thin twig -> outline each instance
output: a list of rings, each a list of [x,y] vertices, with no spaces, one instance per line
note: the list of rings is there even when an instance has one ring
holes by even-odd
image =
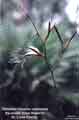
[[[50,34],[51,30],[51,24],[49,20],[48,28],[48,32],[44,40],[46,42]]]
[[[46,36],[44,41],[46,42],[50,34],[49,30]]]
[[[44,44],[44,59],[47,66],[51,74],[52,80],[53,78],[54,87],[57,88],[56,85],[56,81],[55,80],[53,71],[49,62],[47,56],[46,50],[46,46]]]
[[[67,49],[69,47],[70,43],[76,34],[78,32],[75,32],[71,37],[69,40],[68,39],[64,45],[64,49]]]
[[[72,40],[77,33],[76,30],[72,36],[71,35],[70,42]]]
[[[37,33],[40,38],[41,42],[43,42],[43,41],[40,34],[39,33],[34,23],[29,15],[28,16],[28,17],[35,29]]]
[[[54,87],[57,88],[56,85],[56,81],[55,80],[53,71],[47,59],[45,57],[45,61],[48,68],[51,74],[52,80],[53,78]]]
[[[54,24],[54,28],[57,34],[62,46],[63,46],[63,41],[59,32],[56,26]]]

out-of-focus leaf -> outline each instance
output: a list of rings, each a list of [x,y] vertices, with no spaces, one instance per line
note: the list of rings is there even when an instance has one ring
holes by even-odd
[[[43,46],[42,41],[40,37],[40,36],[37,35],[39,34],[34,34],[36,35],[32,35],[34,36],[30,39],[32,40],[28,40],[31,41],[27,43],[29,47],[30,46],[33,46],[37,48],[37,50],[38,48],[40,52],[43,52]]]

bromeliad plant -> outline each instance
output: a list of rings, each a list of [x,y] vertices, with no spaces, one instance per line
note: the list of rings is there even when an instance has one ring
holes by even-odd
[[[29,19],[34,27],[36,31],[37,40],[39,37],[39,39],[41,43],[41,49],[43,50],[40,50],[40,48],[35,46],[31,46],[27,47],[28,48],[23,47],[17,50],[16,49],[13,55],[12,53],[12,57],[14,57],[9,61],[11,62],[18,63],[23,67],[24,64],[26,60],[26,56],[32,56],[30,55],[40,57],[42,59],[43,59],[49,70],[51,74],[52,79],[54,84],[54,87],[57,88],[56,81],[54,77],[54,70],[49,62],[47,55],[47,51],[46,47],[47,41],[49,37],[51,32],[53,32],[54,29],[55,31],[56,32],[58,37],[61,44],[61,49],[59,54],[60,60],[63,54],[67,49],[69,47],[70,43],[75,35],[76,35],[76,32],[73,34],[69,40],[64,41],[61,36],[56,26],[54,25],[55,26],[51,26],[51,22],[49,20],[48,26],[48,30],[47,34],[43,40],[39,33],[37,29],[30,16],[28,16]],[[37,42],[36,40],[35,43]]]

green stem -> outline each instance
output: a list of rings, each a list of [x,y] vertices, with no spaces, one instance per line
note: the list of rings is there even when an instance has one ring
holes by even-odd
[[[51,74],[52,80],[53,78],[54,87],[57,88],[56,85],[56,81],[55,80],[53,71],[48,60],[46,52],[46,48],[45,44],[43,45],[44,49],[44,59],[47,66]]]
[[[40,38],[41,42],[43,41],[40,34],[39,33],[34,23],[29,15],[28,16],[28,17],[36,31],[36,32]]]

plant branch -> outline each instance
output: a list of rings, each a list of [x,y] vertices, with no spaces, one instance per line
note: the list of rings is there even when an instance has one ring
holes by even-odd
[[[56,26],[54,24],[54,28],[57,34],[61,44],[62,47],[63,45],[63,41],[59,32]]]
[[[57,88],[56,85],[56,84],[53,71],[51,68],[51,67],[47,59],[45,57],[45,61],[48,68],[51,74],[52,80],[53,78],[54,87]]]
[[[46,51],[46,47],[44,43],[44,60],[51,74],[52,80],[53,78],[54,87],[57,88],[56,85],[56,81],[55,80],[53,71],[49,62],[47,56]]]
[[[70,42],[72,40],[77,33],[76,30],[72,36],[71,35]]]
[[[50,34],[53,29],[53,27],[51,31],[51,24],[49,20],[48,28],[48,32],[44,40],[46,42]]]
[[[70,43],[76,34],[78,32],[74,32],[74,33],[69,40],[66,41],[64,45],[64,49],[67,49],[70,44]]]
[[[44,41],[46,42],[50,34],[49,30],[46,36]]]
[[[41,38],[40,39],[42,43],[43,41],[40,34],[39,33],[34,23],[29,15],[28,16],[28,17],[36,31],[37,35]]]

